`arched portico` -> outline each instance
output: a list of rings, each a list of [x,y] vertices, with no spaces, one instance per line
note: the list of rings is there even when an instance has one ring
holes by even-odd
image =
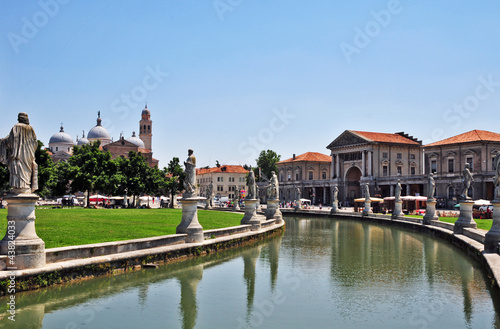
[[[361,169],[356,166],[351,166],[347,171],[345,175],[345,198],[350,204],[354,204],[354,199],[361,197],[360,178],[361,180]]]

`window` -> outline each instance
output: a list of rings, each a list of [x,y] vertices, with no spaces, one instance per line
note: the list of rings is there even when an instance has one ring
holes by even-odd
[[[416,173],[416,169],[413,165],[411,168],[410,166],[410,173],[411,175],[415,175]]]
[[[402,159],[402,154],[401,153],[397,153],[397,159]]]
[[[217,191],[222,192],[223,190],[223,186],[218,185],[217,187]]]
[[[387,152],[383,152],[382,158],[383,157],[384,158],[388,158],[388,153]]]
[[[454,160],[455,159],[451,158],[449,159],[448,160],[448,173],[453,173],[454,171]]]
[[[383,165],[383,176],[388,176],[388,167],[387,165]]]
[[[415,154],[410,154],[409,158],[412,160],[416,159],[415,158]]]
[[[322,172],[322,179],[326,179],[327,177],[326,178],[327,174],[326,172]]]
[[[152,130],[150,129],[150,125],[148,125],[148,131]]]
[[[398,175],[402,175],[402,166],[397,166],[397,173]]]
[[[313,180],[313,171],[309,171],[308,174],[308,178],[309,180]]]
[[[219,182],[223,182],[223,177],[219,177],[221,176],[217,177],[217,181]]]
[[[58,151],[58,147],[56,147],[56,153]]]
[[[299,175],[300,174],[296,173],[296,179],[294,180],[298,181],[299,179]]]
[[[228,197],[230,199],[234,199],[234,194],[229,194]]]
[[[472,173],[473,169],[473,157],[467,157],[466,159],[466,163],[468,163],[470,167],[471,168],[469,168]]]
[[[235,178],[233,177],[229,177],[229,182],[235,182]]]
[[[437,171],[437,160],[431,160],[431,173],[436,173]]]
[[[453,199],[455,196],[454,188],[450,186],[448,189],[448,199]]]
[[[292,180],[291,179],[291,175],[289,173],[288,175],[288,181]]]
[[[281,174],[280,177],[280,182],[283,182],[283,174]],[[240,181],[241,183],[241,180]]]

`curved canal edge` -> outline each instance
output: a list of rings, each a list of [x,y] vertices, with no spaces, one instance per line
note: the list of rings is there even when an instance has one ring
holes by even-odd
[[[436,222],[435,225],[423,225],[421,220],[414,218],[407,218],[404,220],[395,220],[387,215],[362,215],[357,213],[347,212],[339,212],[332,214],[326,211],[304,210],[281,209],[283,216],[289,216],[300,217],[304,216],[311,217],[317,216],[348,220],[355,220],[376,223],[381,223],[387,225],[392,225],[417,232],[421,232],[435,236],[444,240],[452,244],[465,251],[468,255],[476,260],[483,266],[487,273],[492,288],[500,290],[500,255],[497,253],[488,253],[484,251],[484,235],[487,231],[476,229],[464,229],[464,234],[455,234],[453,231],[453,224],[442,222]]]
[[[61,283],[81,280],[109,274],[117,274],[141,269],[145,267],[156,267],[162,264],[184,260],[190,257],[200,256],[236,247],[252,244],[271,237],[284,234],[285,222],[275,223],[275,219],[263,222],[262,228],[257,231],[251,231],[251,225],[242,225],[220,229],[204,231],[205,239],[202,243],[188,243],[180,242],[179,238],[183,238],[184,234],[179,234],[141,239],[58,248],[47,249],[47,259],[51,258],[53,262],[41,268],[11,271],[7,270],[0,271],[0,296],[6,295],[13,279],[15,280],[15,292],[34,290]]]

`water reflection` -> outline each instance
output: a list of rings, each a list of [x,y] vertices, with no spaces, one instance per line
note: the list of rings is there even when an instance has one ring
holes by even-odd
[[[222,328],[286,327],[291,328],[309,327],[313,323],[318,327],[365,328],[499,328],[499,291],[488,289],[482,270],[464,254],[446,243],[432,237],[396,228],[346,220],[298,219],[287,219],[287,230],[284,237],[276,237],[258,244],[145,270],[52,287],[34,292],[21,293],[16,296],[17,306],[16,323],[8,322],[6,314],[0,315],[0,328],[91,328],[114,327]]]

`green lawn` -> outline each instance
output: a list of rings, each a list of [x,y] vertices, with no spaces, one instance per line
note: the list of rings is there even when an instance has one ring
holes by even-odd
[[[44,240],[46,248],[50,248],[66,246],[133,239],[173,234],[182,219],[182,209],[89,209],[76,208],[72,209],[37,209],[35,223],[37,235]],[[243,215],[225,212],[198,210],[198,220],[205,230],[239,225]],[[0,208],[0,239],[5,235],[7,210]]]
[[[485,219],[474,219],[477,224],[477,228],[479,229],[490,230],[492,225],[492,221],[490,218],[489,220]],[[458,217],[440,217],[439,220],[445,222],[451,223],[455,223],[457,221]],[[407,215],[407,217],[423,218],[422,217],[424,216],[412,215]]]

